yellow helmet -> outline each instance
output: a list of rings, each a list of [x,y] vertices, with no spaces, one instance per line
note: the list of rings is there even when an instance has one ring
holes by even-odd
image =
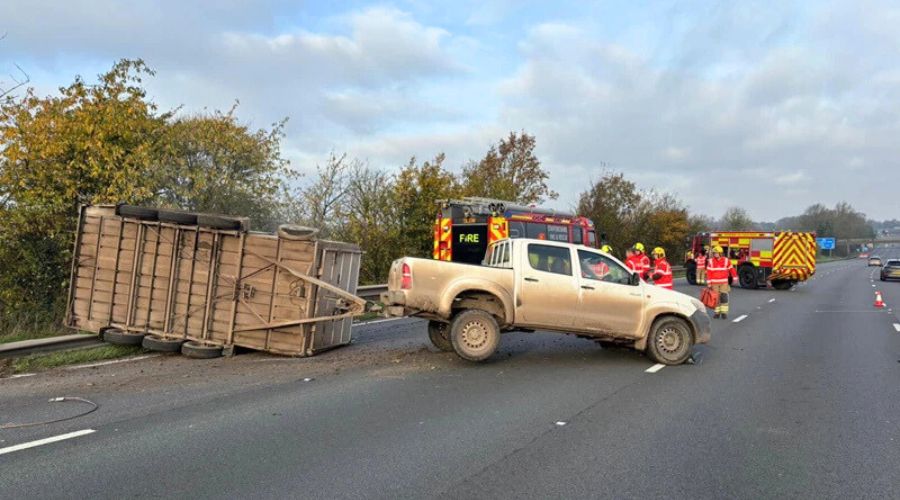
[[[639,242],[638,242],[634,244],[633,248],[638,251],[643,252],[644,252],[645,248],[643,244]]]
[[[665,250],[661,247],[657,247],[652,251],[653,255],[657,255],[663,257],[665,257]]]
[[[721,246],[717,245],[713,247],[713,252],[715,252],[721,254],[723,253],[723,249]]]
[[[612,249],[610,245],[606,244],[601,247],[601,251],[605,253],[610,254],[612,253]]]

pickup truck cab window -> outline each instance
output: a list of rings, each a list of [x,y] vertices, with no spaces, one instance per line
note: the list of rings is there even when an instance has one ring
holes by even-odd
[[[601,254],[583,250],[578,250],[578,255],[580,266],[580,270],[582,278],[626,285],[632,285],[631,271],[630,271],[615,261]]]
[[[484,264],[491,267],[507,268],[511,267],[511,250],[510,252],[511,243],[509,241],[497,243],[488,248],[488,252],[485,258]]]
[[[572,274],[571,256],[569,248],[537,244],[528,244],[528,259],[530,266],[534,269],[539,271],[571,276]]]

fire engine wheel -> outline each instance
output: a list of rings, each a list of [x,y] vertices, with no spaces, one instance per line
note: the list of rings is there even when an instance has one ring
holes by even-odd
[[[102,334],[102,338],[105,342],[116,345],[137,346],[141,345],[146,334],[127,332],[117,328],[110,328],[104,330]]]
[[[787,280],[776,280],[772,282],[773,289],[774,288],[777,290],[788,290],[794,286],[794,282]]]
[[[647,344],[647,352],[650,358],[659,363],[667,365],[676,365],[684,363],[691,356],[693,345],[693,338],[690,327],[683,319],[674,317],[667,317],[657,321],[653,326]]]
[[[450,324],[436,321],[429,321],[428,328],[428,332],[429,338],[433,345],[442,351],[450,352],[454,351],[454,348],[450,338]]]
[[[221,357],[223,353],[223,349],[222,346],[211,345],[193,341],[188,341],[181,345],[181,354],[187,357],[197,359],[209,359]]]
[[[755,268],[749,265],[745,265],[740,267],[738,271],[740,287],[744,288],[754,289],[758,288],[758,284],[756,276]]]
[[[685,265],[685,269],[686,273],[685,276],[688,283],[692,285],[697,285],[697,273],[696,264],[694,261],[690,261]]]
[[[471,361],[482,361],[490,357],[498,349],[500,338],[500,331],[497,323],[493,316],[481,310],[471,309],[460,312],[455,316],[450,326],[450,337],[454,351],[462,358]]]

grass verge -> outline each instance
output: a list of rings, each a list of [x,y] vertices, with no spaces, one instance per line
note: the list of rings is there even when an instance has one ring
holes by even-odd
[[[103,345],[105,346],[47,353],[40,353],[13,359],[10,367],[13,374],[26,373],[45,370],[62,366],[110,360],[148,352],[138,346]]]

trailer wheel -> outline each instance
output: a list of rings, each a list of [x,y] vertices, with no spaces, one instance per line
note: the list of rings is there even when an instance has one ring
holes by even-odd
[[[184,225],[188,225],[192,226],[197,225],[197,215],[198,214],[184,211],[167,209],[160,209],[158,212],[158,218],[160,221]]]
[[[482,361],[490,357],[498,349],[500,338],[500,332],[499,327],[494,317],[485,311],[474,309],[469,309],[461,312],[454,317],[450,326],[450,337],[454,350],[460,357],[469,361]]]
[[[685,276],[688,283],[692,285],[697,285],[697,267],[696,262],[690,261],[685,264],[686,275]]]
[[[743,288],[754,289],[758,288],[758,283],[756,275],[755,268],[751,265],[743,265],[738,269],[739,280],[740,286]]]
[[[154,208],[145,207],[130,205],[118,205],[116,208],[116,214],[122,217],[143,220],[157,220],[158,216],[158,210]]]
[[[146,334],[127,332],[117,328],[110,328],[103,331],[102,338],[105,342],[116,345],[133,346],[141,345]]]
[[[236,230],[245,231],[249,230],[249,220],[245,218],[223,216],[207,214],[199,214],[197,217],[197,224],[206,227],[213,229],[228,230]]]
[[[142,347],[149,350],[160,352],[179,352],[184,342],[184,339],[167,339],[153,335],[148,335],[143,338]]]
[[[652,327],[648,338],[646,351],[650,358],[659,363],[667,365],[676,365],[684,363],[692,354],[693,336],[690,327],[685,320],[677,317],[668,316],[656,321]]]
[[[428,328],[428,332],[429,338],[433,345],[442,351],[452,352],[454,349],[450,336],[450,324],[436,321],[429,321]]]
[[[319,229],[304,226],[289,224],[283,224],[278,227],[277,233],[279,237],[287,240],[302,241],[307,241],[315,239]]]
[[[223,352],[222,346],[217,346],[208,344],[204,344],[196,341],[189,341],[181,344],[181,354],[187,357],[197,359],[209,359],[221,357]]]
[[[793,281],[785,280],[776,280],[772,282],[773,289],[774,288],[777,290],[788,290],[793,287],[794,283]]]

